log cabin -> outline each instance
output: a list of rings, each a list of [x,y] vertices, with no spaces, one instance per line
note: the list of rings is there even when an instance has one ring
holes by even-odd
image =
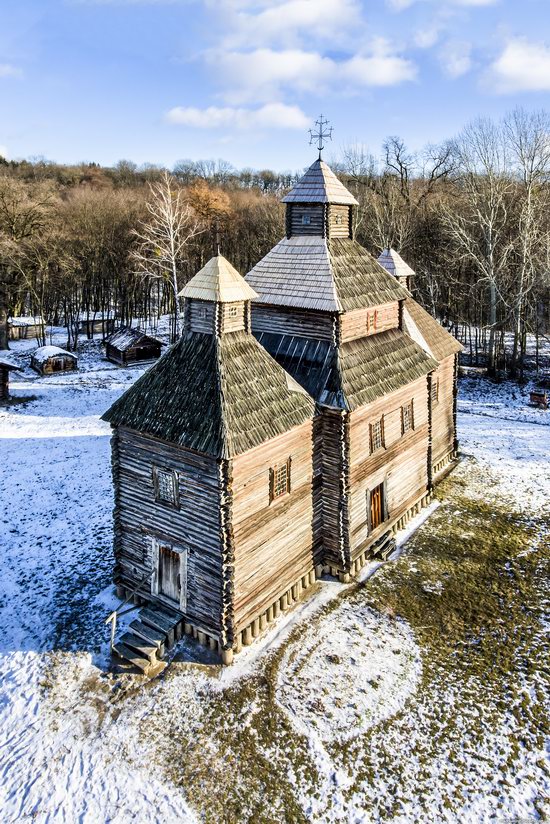
[[[57,372],[68,371],[75,371],[78,367],[78,360],[76,355],[61,348],[52,345],[37,348],[32,354],[30,364],[33,369],[42,375],[49,375]]]
[[[43,318],[38,316],[16,316],[8,319],[9,340],[13,340],[37,338],[43,338],[45,331],[45,322]]]
[[[184,630],[219,652],[225,664],[324,573],[348,582],[371,556],[389,557],[395,546],[394,533],[430,499],[435,479],[456,458],[456,356],[461,346],[414,301],[408,288],[412,270],[393,252],[390,272],[353,238],[355,199],[320,158],[286,197],[286,236],[243,278],[221,255],[216,256],[184,287],[184,336],[103,416],[113,427],[112,449],[115,496],[115,578],[121,597],[144,604],[140,617],[112,649],[146,671],[157,662],[159,652]]]
[[[126,327],[121,327],[105,339],[106,353],[106,358],[117,365],[126,366],[138,363],[150,362],[160,358],[162,342],[148,335],[136,328]]]
[[[6,357],[0,357],[0,402],[4,402],[9,400],[9,380],[10,372],[15,371],[23,371],[23,370]]]

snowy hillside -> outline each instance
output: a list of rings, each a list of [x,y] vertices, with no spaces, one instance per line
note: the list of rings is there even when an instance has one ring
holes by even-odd
[[[471,377],[462,381],[458,417],[463,461],[438,490],[438,501],[400,536],[400,558],[369,566],[358,583],[319,582],[296,610],[285,614],[223,671],[187,638],[181,641],[172,664],[157,680],[109,673],[107,613],[117,604],[111,584],[111,491],[109,427],[98,419],[105,409],[143,372],[140,368],[120,369],[103,360],[98,341],[85,344],[77,373],[40,378],[28,368],[31,341],[14,343],[14,356],[26,369],[12,378],[13,405],[0,409],[1,493],[4,526],[0,537],[0,753],[2,821],[50,822],[322,822],[475,822],[543,818],[550,784],[546,759],[548,671],[544,657],[550,526],[550,413],[528,407],[528,391]]]

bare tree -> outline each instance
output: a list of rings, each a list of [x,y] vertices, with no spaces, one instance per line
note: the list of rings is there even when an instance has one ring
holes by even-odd
[[[185,198],[184,191],[169,173],[165,171],[160,181],[149,185],[149,197],[146,204],[148,216],[133,233],[138,243],[133,252],[133,258],[139,271],[150,279],[158,279],[165,283],[171,292],[174,314],[172,337],[175,341],[181,332],[179,301],[179,277],[182,267],[185,249],[193,238],[203,231],[201,221]]]
[[[504,119],[504,129],[509,149],[511,171],[517,183],[515,199],[518,208],[516,245],[518,261],[510,287],[513,304],[512,308],[514,335],[511,369],[512,376],[523,371],[523,352],[520,356],[526,299],[537,282],[537,275],[546,271],[546,250],[548,246],[548,230],[543,217],[549,205],[547,185],[550,174],[550,117],[546,111],[528,112],[518,108]]]
[[[488,368],[491,373],[495,366],[495,346],[499,305],[503,302],[502,288],[511,249],[508,220],[509,202],[512,186],[507,167],[506,149],[501,128],[488,119],[479,119],[466,127],[455,142],[453,150],[456,164],[458,196],[443,205],[442,218],[458,259],[475,267],[482,283],[487,287],[489,299],[488,317],[489,325]]]

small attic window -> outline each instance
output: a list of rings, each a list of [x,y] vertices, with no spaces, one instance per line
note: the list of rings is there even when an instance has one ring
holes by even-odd
[[[311,217],[309,214],[305,214],[303,215],[302,216],[302,225],[310,225],[311,223]]]
[[[343,221],[342,216],[341,214],[336,214],[335,217],[334,221],[335,225],[342,225]]]
[[[377,310],[371,310],[367,312],[366,323],[367,333],[374,332],[377,326]]]
[[[155,493],[155,498],[157,502],[166,503],[174,506],[178,506],[178,485],[176,472],[171,470],[164,470],[157,467],[153,467],[153,481]]]
[[[229,318],[236,318],[238,314],[238,308],[236,305],[232,305],[228,307],[228,311],[227,314]]]
[[[290,493],[290,483],[291,459],[289,458],[286,462],[276,465],[270,469],[270,474],[269,478],[270,482],[269,497],[270,503],[283,496]]]

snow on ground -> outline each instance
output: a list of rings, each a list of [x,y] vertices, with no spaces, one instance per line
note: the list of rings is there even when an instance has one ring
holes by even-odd
[[[489,821],[494,803],[494,764],[505,764],[514,748],[515,722],[507,716],[497,732],[488,725],[485,744],[472,746],[456,768],[457,751],[468,738],[469,713],[484,718],[483,701],[459,708],[464,687],[459,672],[444,676],[437,695],[419,695],[419,684],[432,664],[408,622],[369,603],[369,578],[382,564],[371,564],[358,591],[336,582],[320,582],[295,610],[284,615],[260,640],[237,657],[235,666],[220,671],[186,638],[164,676],[150,683],[139,676],[115,676],[107,672],[108,630],[103,621],[115,603],[111,585],[111,490],[109,430],[99,416],[142,372],[141,368],[120,369],[103,360],[98,342],[85,343],[79,355],[79,373],[38,377],[27,366],[33,342],[14,342],[14,355],[26,370],[12,379],[12,394],[21,401],[0,411],[0,440],[5,468],[0,481],[4,526],[0,539],[0,776],[0,807],[4,821],[71,822],[186,822],[195,820],[188,802],[194,801],[204,821],[344,821],[348,822]],[[550,496],[550,413],[531,410],[519,389],[467,379],[461,383],[459,422],[462,448],[469,458],[459,471],[467,484],[471,465],[485,479],[488,495],[512,500],[528,518],[547,509]],[[535,817],[536,762],[544,756],[534,749],[506,773],[507,791],[499,807],[507,816]],[[425,765],[421,756],[433,745],[432,719],[454,715],[436,758]],[[421,583],[427,598],[443,598],[449,580],[439,572]],[[422,564],[410,556],[383,567],[380,582],[402,563],[408,574],[424,576]],[[369,753],[379,753],[379,767],[371,774],[362,767]],[[485,686],[472,680],[467,688],[481,697]],[[271,784],[258,774],[259,766],[278,777]],[[273,694],[261,692],[273,668]],[[442,506],[433,517],[453,518],[455,513]],[[267,740],[263,714],[275,720]],[[426,510],[412,524],[423,529]],[[389,802],[401,793],[403,797],[393,811]],[[395,752],[395,765],[388,763],[388,746]],[[423,780],[429,785],[417,798],[416,789]],[[392,776],[399,766],[401,789]],[[368,732],[368,751],[360,749]],[[63,345],[60,332],[51,341]]]

